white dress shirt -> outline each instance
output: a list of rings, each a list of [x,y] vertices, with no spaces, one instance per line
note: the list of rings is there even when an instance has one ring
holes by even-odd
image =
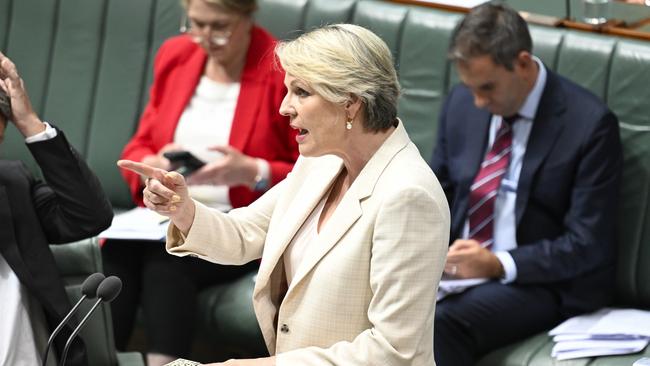
[[[492,250],[500,261],[504,269],[505,274],[502,283],[511,283],[517,278],[517,269],[514,261],[508,251],[517,247],[516,235],[515,210],[516,197],[519,178],[530,132],[547,79],[547,71],[539,58],[532,56],[539,68],[539,72],[533,88],[518,112],[520,117],[514,122],[512,128],[513,132],[512,149],[509,165],[504,175],[495,201],[494,231],[494,241]],[[502,116],[493,115],[490,122],[487,152],[491,147],[503,120]],[[463,238],[468,238],[470,220],[466,219],[463,232]]]
[[[0,253],[0,292],[2,300],[0,302],[0,366],[32,366],[41,364],[41,355],[47,342],[47,334],[46,325],[42,309],[33,297],[29,295],[3,256]],[[56,137],[58,131],[45,122],[46,129],[38,134],[25,138],[26,143],[31,143],[47,140]],[[53,357],[49,357],[48,365],[53,364]]]

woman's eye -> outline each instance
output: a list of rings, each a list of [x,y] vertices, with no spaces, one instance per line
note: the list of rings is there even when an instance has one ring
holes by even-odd
[[[296,88],[294,93],[300,97],[305,97],[310,95],[307,91],[301,88]]]

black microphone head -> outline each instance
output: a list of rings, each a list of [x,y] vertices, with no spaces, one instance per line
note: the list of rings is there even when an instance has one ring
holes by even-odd
[[[106,302],[110,302],[117,297],[121,290],[122,286],[122,282],[118,277],[114,276],[109,276],[103,280],[100,284],[97,289],[97,295],[102,301]]]
[[[105,278],[104,274],[100,273],[93,273],[84,281],[82,285],[81,290],[82,295],[86,295],[87,298],[92,299],[97,296],[97,290],[99,285]]]

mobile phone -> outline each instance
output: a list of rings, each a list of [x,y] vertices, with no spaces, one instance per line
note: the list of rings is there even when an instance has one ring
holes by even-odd
[[[188,151],[170,151],[163,153],[163,156],[169,160],[171,164],[172,169],[176,171],[185,176],[187,176],[191,174],[205,165],[205,162],[201,160]]]
[[[0,87],[0,113],[8,120],[11,116],[11,104],[9,96]]]

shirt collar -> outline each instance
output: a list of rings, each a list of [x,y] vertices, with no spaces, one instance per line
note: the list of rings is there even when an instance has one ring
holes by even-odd
[[[543,91],[544,90],[547,78],[547,71],[542,61],[537,57],[533,55],[532,57],[539,67],[539,71],[533,88],[527,97],[524,103],[518,112],[520,116],[529,120],[533,120],[536,114]]]

